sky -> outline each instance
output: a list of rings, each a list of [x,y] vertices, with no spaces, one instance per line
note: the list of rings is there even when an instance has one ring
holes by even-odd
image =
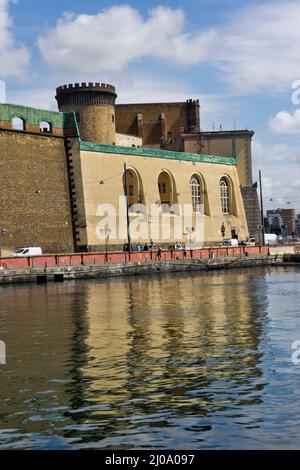
[[[3,101],[3,81],[6,86],[6,102],[56,110],[55,87],[66,83],[100,81],[116,85],[119,103],[138,102],[182,101],[199,98],[201,107],[201,126],[203,130],[251,129],[255,131],[253,142],[253,180],[258,180],[258,170],[262,171],[265,208],[295,208],[300,213],[300,26],[300,0],[251,1],[225,0],[144,1],[78,0],[54,0],[47,2],[32,0],[0,0],[0,97]]]

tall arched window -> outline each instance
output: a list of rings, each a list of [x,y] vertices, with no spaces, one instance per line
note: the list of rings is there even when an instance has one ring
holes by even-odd
[[[200,179],[197,175],[193,175],[190,181],[191,191],[192,195],[192,199],[193,211],[196,212],[201,212],[201,186]]]
[[[137,171],[129,167],[126,171],[126,178],[124,171],[123,178],[123,182],[124,190],[125,194],[127,194],[129,206],[130,208],[135,205],[144,203],[143,191],[141,178]],[[127,188],[126,186],[127,183]]]
[[[14,117],[11,122],[12,124],[12,129],[17,130],[25,130],[25,122],[22,118],[16,117]]]
[[[226,178],[222,178],[220,181],[220,194],[221,200],[222,212],[225,214],[230,212],[230,205],[229,190],[229,186],[228,182]]]
[[[171,177],[169,173],[165,171],[164,171],[160,173],[158,180],[158,186],[160,197],[160,201],[162,208],[167,210],[167,207],[171,207],[173,204],[174,195],[173,194],[173,186]]]

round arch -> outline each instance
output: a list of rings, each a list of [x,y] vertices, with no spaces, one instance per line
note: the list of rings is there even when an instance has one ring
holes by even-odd
[[[129,206],[130,207],[137,204],[144,204],[144,198],[142,181],[141,177],[139,173],[135,168],[131,167],[127,167],[126,171],[127,173],[125,179],[125,172],[123,172],[123,184],[125,196],[127,193]],[[127,189],[126,186],[126,180],[127,182]]]
[[[223,214],[234,214],[235,212],[235,205],[234,188],[232,180],[229,176],[225,174],[220,178],[219,183],[220,195],[220,199],[222,211]]]

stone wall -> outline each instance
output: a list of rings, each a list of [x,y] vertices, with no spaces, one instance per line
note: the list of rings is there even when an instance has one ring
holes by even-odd
[[[74,247],[73,241],[72,220],[70,206],[69,184],[64,139],[45,135],[33,135],[22,132],[7,130],[0,130],[0,229],[5,230],[0,239],[0,243],[2,247],[13,249],[24,246],[41,246],[45,252],[68,251],[73,251]]]
[[[162,139],[167,139],[168,133],[170,133],[175,137],[179,137],[184,130],[195,131],[200,130],[199,117],[199,102],[195,101],[187,101],[189,102],[169,103],[135,104],[128,104],[116,105],[116,128],[118,133],[124,134],[135,135],[143,138],[143,145],[161,144]]]

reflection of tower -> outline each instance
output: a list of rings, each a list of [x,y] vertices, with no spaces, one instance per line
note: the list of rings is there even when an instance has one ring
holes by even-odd
[[[56,91],[56,99],[58,103],[59,110],[62,112],[75,112],[82,140],[87,141],[113,145],[115,142],[116,127],[115,126],[115,102],[117,97],[114,86],[108,84],[98,83],[84,83],[80,84],[72,84],[59,87]]]

